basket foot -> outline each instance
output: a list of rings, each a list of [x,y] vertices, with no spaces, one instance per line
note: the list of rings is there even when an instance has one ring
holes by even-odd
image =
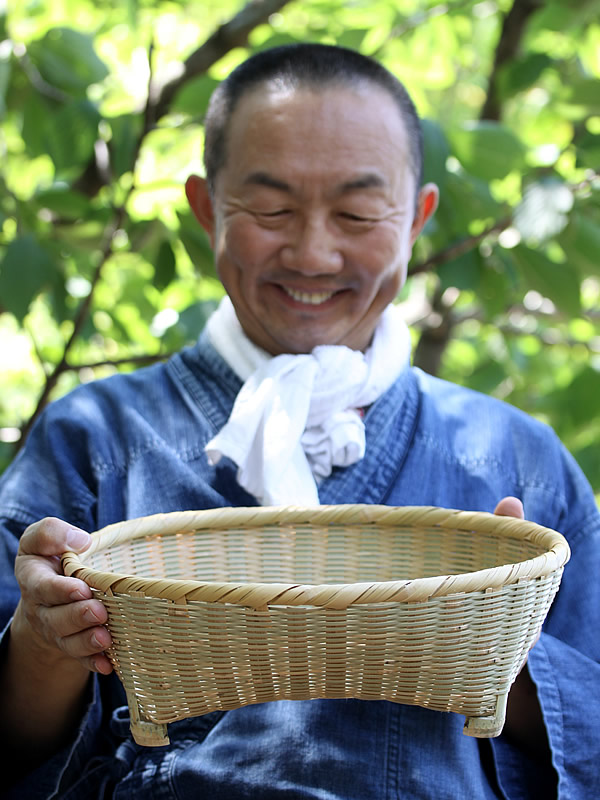
[[[149,721],[141,720],[135,721],[131,720],[130,725],[130,729],[135,742],[139,745],[147,746],[151,747],[168,745],[170,742],[167,732],[167,725],[154,723]]]
[[[126,690],[130,716],[130,728],[134,741],[139,745],[152,747],[168,745],[170,742],[167,732],[167,724],[156,723],[146,718],[140,708],[135,696]]]
[[[467,717],[464,725],[463,734],[479,738],[492,738],[500,735],[504,726],[505,721],[508,692],[497,696],[497,701],[495,714],[483,717]]]

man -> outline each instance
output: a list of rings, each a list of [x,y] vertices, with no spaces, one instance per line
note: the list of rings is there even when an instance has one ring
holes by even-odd
[[[228,295],[197,344],[162,365],[82,387],[48,408],[0,486],[0,522],[2,533],[2,624],[15,614],[3,639],[1,697],[5,753],[28,755],[10,796],[29,797],[326,798],[530,798],[593,798],[598,792],[600,643],[595,633],[599,599],[600,519],[591,490],[575,464],[550,431],[512,408],[409,369],[409,338],[391,303],[404,283],[412,245],[437,204],[437,188],[421,184],[422,144],[414,107],[398,82],[374,62],[340,48],[306,45],[263,52],[239,67],[215,94],[206,121],[206,180],[192,176],[185,185],[190,206],[212,240],[218,272]],[[103,652],[110,642],[104,609],[81,581],[61,576],[56,557],[66,549],[84,550],[88,531],[125,518],[178,509],[298,501],[440,505],[522,516],[559,530],[569,539],[573,554],[544,630],[510,693],[505,732],[494,741],[465,737],[460,717],[410,706],[353,700],[266,703],[171,724],[169,748],[143,749],[132,743],[123,693]],[[15,764],[8,760],[4,774],[16,776]]]

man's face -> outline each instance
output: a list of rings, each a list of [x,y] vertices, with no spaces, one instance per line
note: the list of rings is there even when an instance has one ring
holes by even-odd
[[[242,327],[253,342],[271,354],[310,352],[317,345],[343,345],[365,351],[382,311],[396,297],[404,282],[413,242],[436,202],[431,197],[415,218],[415,182],[404,125],[393,99],[379,87],[288,90],[265,85],[242,99],[230,122],[226,164],[218,175],[213,208],[208,205],[205,185],[197,178],[187,191],[196,214],[212,238],[218,275],[231,299]]]

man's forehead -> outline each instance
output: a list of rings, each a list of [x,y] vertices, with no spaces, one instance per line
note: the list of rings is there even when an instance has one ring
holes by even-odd
[[[384,88],[370,81],[362,80],[344,82],[340,81],[333,82],[329,81],[320,86],[312,83],[298,83],[294,85],[279,79],[271,79],[254,86],[241,97],[231,116],[229,125],[230,133],[233,127],[239,131],[251,116],[254,124],[267,124],[285,107],[297,101],[307,105],[312,102],[320,102],[326,107],[338,106],[332,100],[342,98],[342,104],[353,105],[356,100],[370,105],[369,114],[374,126],[378,126],[378,120],[392,116],[405,130],[405,122],[394,97]]]
[[[313,179],[327,180],[333,194],[361,190],[383,190],[406,176],[406,169],[413,171],[406,127],[394,98],[384,89],[378,86],[336,84],[316,87],[302,85],[291,87],[270,81],[255,88],[245,96],[234,110],[227,133],[227,157],[223,172],[238,186],[262,186],[289,191]]]

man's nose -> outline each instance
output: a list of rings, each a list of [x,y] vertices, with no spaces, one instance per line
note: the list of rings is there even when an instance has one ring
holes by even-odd
[[[282,249],[281,254],[282,263],[285,268],[307,275],[335,274],[341,271],[343,267],[343,257],[337,236],[330,230],[324,220],[311,219],[303,221],[292,234],[289,240]]]

